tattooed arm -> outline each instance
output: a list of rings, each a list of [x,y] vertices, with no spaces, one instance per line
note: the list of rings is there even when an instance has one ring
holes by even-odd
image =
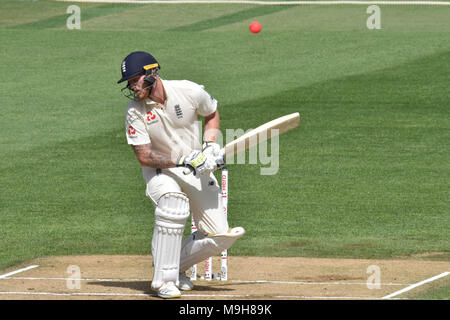
[[[151,144],[146,144],[142,145],[131,145],[134,151],[137,158],[141,165],[154,168],[161,168],[159,169],[176,167],[176,163],[167,155],[155,150],[151,150]]]

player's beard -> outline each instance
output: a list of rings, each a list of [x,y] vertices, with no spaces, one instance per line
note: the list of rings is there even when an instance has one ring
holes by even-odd
[[[143,88],[140,90],[135,92],[136,96],[140,99],[143,100],[149,97],[152,87],[148,86],[144,88]]]

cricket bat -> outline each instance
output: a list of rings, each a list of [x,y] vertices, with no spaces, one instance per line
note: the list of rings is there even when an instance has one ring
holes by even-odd
[[[225,146],[221,151],[222,154],[225,154],[225,157],[229,157],[239,153],[248,149],[254,146],[275,136],[295,128],[299,125],[300,117],[299,113],[297,112],[292,114],[286,115],[266,123],[250,131],[225,145]]]

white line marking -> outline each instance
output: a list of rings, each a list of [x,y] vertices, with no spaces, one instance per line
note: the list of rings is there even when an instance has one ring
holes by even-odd
[[[261,283],[282,284],[307,285],[367,285],[367,282],[319,282],[297,281],[285,281],[263,280],[231,280],[231,282],[242,283]],[[384,286],[401,286],[408,285],[410,284],[392,283],[382,283],[379,285]]]
[[[64,296],[143,296],[148,297],[155,296],[157,295],[147,294],[142,294],[122,293],[94,293],[96,292],[90,293],[82,293],[78,292],[74,293],[68,293],[46,292],[17,292],[12,291],[14,292],[0,292],[0,295],[43,295]]]
[[[263,1],[241,0],[219,0],[215,1],[201,0],[168,0],[164,1],[158,0],[141,0],[143,1],[135,0],[57,0],[55,1],[66,2],[103,3],[132,4],[238,4],[261,5],[426,5],[449,6],[450,2],[442,1]]]
[[[0,274],[0,279],[6,278],[12,275],[19,273],[35,268],[40,267],[37,265],[32,265],[27,267],[14,271],[1,275]]]
[[[8,280],[54,280],[58,281],[59,280],[64,281],[71,280],[88,281],[109,282],[117,282],[136,281],[150,281],[153,279],[133,279],[119,278],[115,279],[113,278],[109,279],[87,278],[68,278],[48,277],[8,277],[3,279]]]
[[[10,292],[0,292],[0,295],[35,295],[58,296],[107,296],[140,297],[158,297],[154,294],[112,293],[108,292],[94,292],[90,293],[86,292],[62,293],[54,292],[27,292],[14,291]],[[371,297],[332,297],[310,296],[274,296],[271,298],[282,299],[290,298],[299,299],[349,299],[360,300],[364,299],[371,300],[376,300],[381,298]],[[182,294],[182,297],[199,297],[212,298],[216,297],[223,298],[242,298],[261,297],[261,295],[250,295],[228,294]]]
[[[131,296],[154,297],[158,296],[155,294],[122,293],[98,292],[75,292],[69,293],[47,292],[29,292],[13,291],[11,292],[0,292],[0,295],[43,295],[66,296]],[[183,297],[225,297],[229,298],[238,297],[250,297],[253,295],[225,294],[182,294]]]
[[[450,272],[445,272],[438,275],[409,286],[405,288],[388,295],[382,298],[383,299],[389,299],[395,296],[399,295],[403,293],[411,290],[417,287],[436,280],[444,277],[450,274]]]
[[[287,281],[265,280],[229,280],[233,283],[237,283],[276,284],[308,285],[367,285],[367,282],[319,282],[297,281]],[[108,279],[94,278],[81,278],[77,279],[71,278],[59,278],[37,277],[6,277],[5,280],[48,280],[63,281],[72,280],[87,281],[110,282],[115,282],[138,281],[150,281],[153,279],[149,279],[141,278],[140,279],[134,278],[129,279],[123,278],[112,278]],[[380,286],[402,286],[409,285],[411,284],[399,283],[381,283]]]
[[[228,294],[230,295],[224,294],[183,294],[182,292],[182,297],[224,297],[228,298],[241,297],[246,297],[257,296],[259,295],[255,295],[237,294]]]

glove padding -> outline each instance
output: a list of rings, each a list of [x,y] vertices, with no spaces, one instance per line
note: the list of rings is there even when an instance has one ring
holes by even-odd
[[[183,166],[191,169],[195,175],[197,172],[202,173],[206,168],[205,166],[207,158],[205,154],[203,152],[196,150],[194,150],[186,156],[182,156],[178,159],[177,163],[177,167]]]
[[[207,157],[207,163],[208,161],[207,167],[212,169],[209,171],[213,171],[219,169],[220,169],[225,166],[225,162],[224,155],[222,151],[222,149],[219,144],[212,142],[205,142],[203,145],[203,152]]]
[[[212,155],[216,157],[219,156],[219,155],[221,148],[219,144],[212,142],[204,142],[202,148],[202,152],[206,155]]]
[[[204,174],[208,174],[216,169],[216,163],[214,157],[211,155],[206,155],[202,151],[195,150],[186,156],[181,156],[177,162],[177,166],[181,166],[186,167],[192,170],[194,175],[197,173]]]
[[[194,175],[197,173],[204,174],[208,174],[213,171],[223,167],[225,164],[223,156],[220,156],[220,146],[216,144],[217,148],[210,145],[205,148],[204,147],[204,151],[195,150],[186,156],[182,156],[178,159],[177,163],[177,167],[181,166],[189,168],[193,171]]]

